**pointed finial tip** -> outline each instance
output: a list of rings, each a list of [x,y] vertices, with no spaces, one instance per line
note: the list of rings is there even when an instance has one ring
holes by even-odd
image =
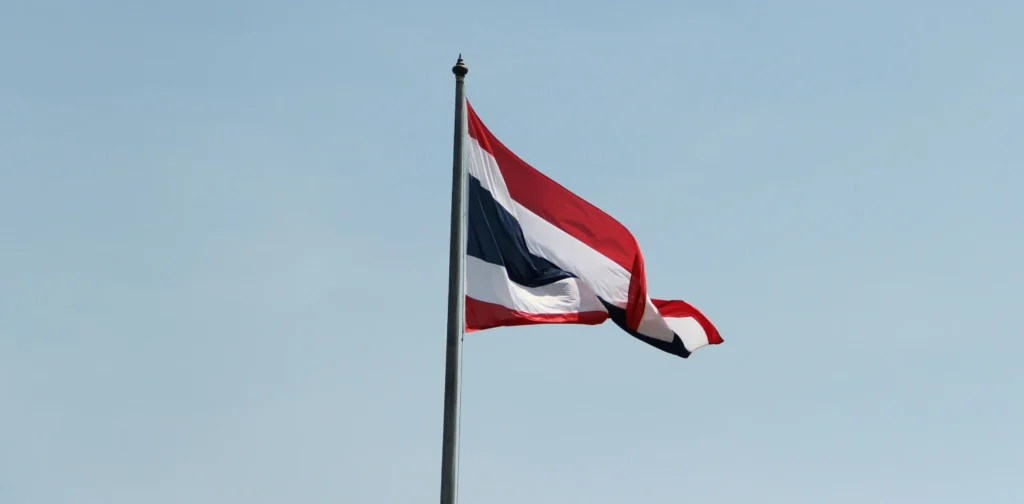
[[[452,69],[453,74],[457,77],[463,77],[468,73],[468,69],[463,60],[461,52],[455,65]]]

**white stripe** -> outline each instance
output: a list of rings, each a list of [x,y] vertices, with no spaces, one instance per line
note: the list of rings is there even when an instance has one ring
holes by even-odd
[[[631,276],[630,272],[606,256],[515,202],[517,212],[517,216],[530,252],[546,259],[563,269],[581,278],[602,298],[613,305],[622,308],[626,307]]]
[[[674,339],[673,329],[667,323],[667,319],[662,316],[649,297],[647,297],[642,318],[637,329],[638,333],[648,337],[671,343]]]
[[[707,334],[697,320],[691,317],[682,317],[678,318],[672,317],[665,317],[664,320],[673,331],[679,336],[687,350],[692,352],[701,347],[708,345],[709,343]]]
[[[564,279],[539,287],[524,287],[510,280],[504,267],[492,264],[471,256],[466,256],[465,295],[479,301],[500,305],[515,311],[537,314],[558,314],[599,311],[606,312],[605,308],[592,290],[585,283],[574,278]]]
[[[505,183],[496,160],[493,156],[481,146],[478,140],[467,135],[464,140],[466,147],[465,158],[469,175],[478,180],[481,184],[503,208],[515,217],[517,216],[516,208]]]

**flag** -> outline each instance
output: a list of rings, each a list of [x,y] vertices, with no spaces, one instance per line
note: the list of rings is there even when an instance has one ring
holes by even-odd
[[[467,101],[463,157],[467,172],[467,225],[465,269],[465,332],[508,326],[540,324],[601,324],[610,319],[631,336],[669,353],[685,358],[698,348],[724,341],[708,318],[686,301],[652,299],[648,294],[644,260],[635,238],[621,223],[524,162],[491,134]]]

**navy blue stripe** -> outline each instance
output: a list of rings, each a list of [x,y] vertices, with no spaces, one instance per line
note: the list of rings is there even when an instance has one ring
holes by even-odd
[[[467,255],[506,268],[510,280],[525,287],[537,287],[575,276],[529,251],[519,222],[495,200],[492,194],[474,176],[468,176],[467,205]],[[668,353],[685,358],[689,357],[690,353],[676,334],[671,343],[644,336],[628,329],[625,311],[601,299],[612,320],[623,330],[637,339]]]
[[[658,339],[647,337],[629,329],[626,323],[626,313],[625,309],[617,307],[606,302],[602,298],[602,302],[609,313],[610,319],[623,330],[632,336],[643,342],[668,353],[684,358],[688,358],[692,352],[687,350],[685,346],[677,334],[673,334],[673,341],[670,343]]]
[[[545,259],[531,253],[528,248],[519,222],[503,207],[494,198],[476,177],[468,176],[467,205],[467,255],[506,268],[510,280],[525,287],[537,287],[575,276]]]

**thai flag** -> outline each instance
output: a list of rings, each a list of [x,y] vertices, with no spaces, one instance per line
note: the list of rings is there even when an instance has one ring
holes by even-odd
[[[467,255],[465,261],[465,328],[467,332],[505,326],[558,323],[598,325],[610,319],[631,335],[666,352],[686,358],[699,347],[724,341],[707,317],[685,301],[652,299],[648,294],[643,256],[634,237],[622,224],[527,164],[496,139],[466,102],[466,119],[468,138],[464,138],[464,161],[468,174],[467,203]]]

